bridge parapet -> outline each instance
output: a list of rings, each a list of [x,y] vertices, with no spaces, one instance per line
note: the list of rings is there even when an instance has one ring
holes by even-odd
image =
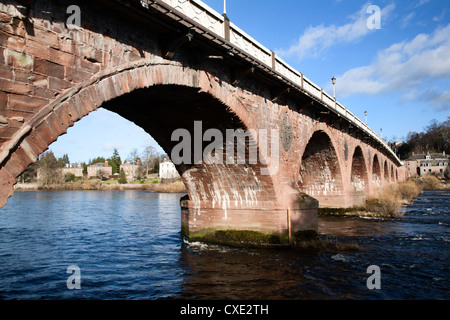
[[[362,121],[323,89],[285,62],[272,51],[261,44],[234,24],[229,22],[226,17],[220,14],[203,2],[198,0],[140,0],[141,4],[147,8],[152,7],[160,11],[229,50],[229,55],[236,55],[250,61],[256,66],[262,69],[286,83],[290,88],[306,94],[323,105],[328,109],[352,124],[371,138],[401,166],[401,161],[384,140]]]

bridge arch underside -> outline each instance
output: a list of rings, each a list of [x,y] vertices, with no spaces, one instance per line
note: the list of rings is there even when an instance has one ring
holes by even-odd
[[[354,151],[352,159],[351,168],[350,182],[351,188],[349,196],[353,199],[353,204],[358,205],[364,204],[365,199],[367,192],[369,189],[368,173],[366,164],[363,152],[361,147],[357,146]]]
[[[384,171],[384,180],[387,182],[389,182],[389,170],[387,161],[385,161],[384,164],[383,173]]]
[[[372,166],[372,184],[376,187],[377,187],[381,186],[382,182],[382,177],[381,172],[380,161],[377,155],[375,155],[373,159]]]
[[[303,154],[301,162],[298,180],[298,184],[300,191],[318,200],[321,207],[338,207],[345,206],[345,200],[342,196],[344,190],[343,181],[339,160],[336,151],[328,134],[321,130],[314,133],[307,145]]]

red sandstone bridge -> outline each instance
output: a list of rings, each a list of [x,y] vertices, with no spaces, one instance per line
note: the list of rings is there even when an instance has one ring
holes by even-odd
[[[141,127],[152,136],[169,155],[177,142],[172,141],[171,134],[180,127],[194,133],[194,123],[201,120],[204,132],[209,129],[276,130],[279,134],[279,160],[275,165],[261,158],[257,164],[208,164],[204,162],[177,165],[188,192],[188,198],[182,200],[182,232],[189,237],[216,230],[242,230],[285,235],[291,223],[292,232],[317,229],[317,202],[324,207],[349,207],[362,204],[367,195],[374,194],[382,184],[405,179],[405,171],[396,155],[380,137],[332,97],[228,20],[198,0],[104,0],[100,1],[50,0],[23,1],[3,0],[0,4],[0,207],[13,195],[15,180],[53,142],[84,116],[101,107],[113,111]],[[80,24],[67,22],[73,18],[68,7],[75,4],[80,10]],[[263,148],[256,139],[249,140],[245,153]]]

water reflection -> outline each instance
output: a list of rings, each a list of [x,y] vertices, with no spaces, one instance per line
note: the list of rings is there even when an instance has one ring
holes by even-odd
[[[400,235],[405,232],[404,226],[403,226],[392,219],[384,218],[360,217],[319,217],[319,233],[328,236],[341,236],[352,237],[365,236],[372,237]]]
[[[284,291],[291,286],[300,286],[306,282],[302,270],[289,262],[279,260],[286,257],[280,256],[279,251],[266,249],[254,250],[246,250],[216,246],[209,246],[196,243],[185,245],[182,250],[181,263],[190,272],[184,283],[181,297],[193,299],[281,299],[285,296]]]

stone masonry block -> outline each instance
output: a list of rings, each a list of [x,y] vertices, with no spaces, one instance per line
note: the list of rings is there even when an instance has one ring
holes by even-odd
[[[68,65],[74,65],[75,61],[75,58],[73,54],[67,53],[63,51],[54,49],[55,48],[50,48],[50,61],[59,64],[63,66]]]
[[[51,128],[50,124],[45,120],[44,119],[35,129],[35,130],[41,140],[48,146],[55,141],[58,137],[53,131]]]
[[[67,133],[67,129],[60,120],[58,116],[53,112],[46,118],[47,123],[49,124],[51,129],[56,137],[56,138],[63,134]]]
[[[43,153],[48,147],[39,137],[37,133],[33,130],[32,131],[24,140],[36,155],[39,155]]]
[[[7,162],[4,167],[13,177],[17,177],[18,176],[27,169],[28,165],[34,162],[28,155],[24,150],[23,148],[19,146],[11,155],[9,160]]]
[[[70,82],[77,83],[87,80],[92,76],[92,74],[82,70],[76,69],[72,67],[68,66],[65,66],[65,75],[63,79]]]
[[[74,125],[74,121],[71,116],[70,113],[71,109],[68,102],[66,102],[54,110],[55,113],[58,117],[59,118],[61,123],[67,128],[72,126]]]
[[[5,57],[5,61],[6,65],[11,67],[14,68],[30,70],[34,69],[33,68],[34,62],[34,58],[30,55],[24,52],[18,52],[13,50],[7,49],[6,49],[4,53]]]
[[[53,62],[37,58],[35,59],[34,68],[34,72],[45,75],[50,76],[61,79],[65,78],[64,77],[64,66],[61,65]]]
[[[61,92],[73,86],[71,83],[62,79],[53,77],[49,77],[48,80],[48,88],[55,91]]]
[[[4,79],[0,79],[0,88],[2,88],[2,90],[6,92],[13,93],[21,95],[28,95],[32,93],[33,92],[33,88],[26,83]]]
[[[9,105],[8,107],[13,110],[20,111],[29,112],[33,112],[33,113],[37,112],[43,107],[48,104],[48,100],[36,97],[34,97],[23,95],[13,94],[9,94]]]

